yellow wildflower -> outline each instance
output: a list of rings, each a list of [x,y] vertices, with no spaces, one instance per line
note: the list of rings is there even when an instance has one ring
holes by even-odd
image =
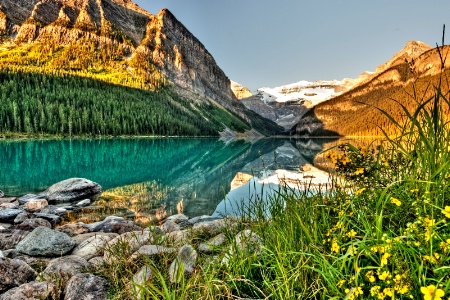
[[[385,159],[384,158],[382,162],[383,166],[388,167],[389,167],[389,164],[388,160]]]
[[[366,188],[362,188],[360,189],[355,192],[355,196],[359,196],[361,194],[366,190]]]
[[[332,244],[331,251],[334,252],[338,253],[340,249],[340,247],[336,240],[337,239],[333,239]]]
[[[429,226],[427,227],[431,227],[435,225],[435,219],[429,219],[427,216],[425,219],[424,217],[424,222]]]
[[[409,286],[410,285],[406,284],[402,286],[398,291],[400,294],[406,294],[409,290]]]
[[[366,147],[362,147],[361,149],[360,147],[360,153],[364,156],[368,155],[367,154],[367,148]]]
[[[383,292],[386,296],[388,296],[392,298],[393,296],[393,292],[391,288],[385,288],[384,287]]]
[[[446,216],[444,217],[450,218],[450,206],[445,206],[445,208],[446,209],[442,210],[442,213]]]
[[[376,279],[374,275],[374,272],[372,270],[368,271],[365,275],[366,277],[369,281],[370,282],[372,283],[376,281]]]
[[[380,286],[373,286],[370,290],[371,297],[372,296],[376,296],[379,292],[380,290]]]
[[[384,281],[385,280],[389,277],[390,273],[389,271],[384,271],[380,274],[378,274],[379,279]]]
[[[343,280],[339,280],[337,284],[338,287],[341,287],[345,284],[346,280],[342,279]]]
[[[350,159],[345,155],[343,155],[340,160],[340,162],[344,165],[345,165],[350,162]]]
[[[354,229],[351,229],[347,234],[346,232],[346,236],[350,238],[351,238],[355,237],[357,233],[356,232]]]
[[[424,295],[424,300],[430,300],[434,299],[435,300],[442,300],[441,297],[442,297],[446,294],[445,293],[442,289],[437,289],[436,286],[432,285],[430,285],[426,287],[421,287],[420,290]]]
[[[419,189],[411,189],[410,192],[413,193],[418,193],[419,191]]]
[[[402,204],[402,203],[399,199],[391,197],[391,200],[390,198],[391,203],[396,204],[394,205],[401,206]]]
[[[385,266],[386,265],[387,265],[388,258],[391,257],[391,254],[387,253],[385,253],[382,255],[381,262],[381,267]]]
[[[364,173],[364,168],[357,168],[355,172],[355,175],[359,175]]]

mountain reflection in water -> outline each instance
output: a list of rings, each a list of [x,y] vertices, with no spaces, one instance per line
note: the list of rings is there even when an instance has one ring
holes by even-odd
[[[104,192],[101,198],[90,207],[86,208],[80,213],[71,216],[72,220],[81,219],[86,222],[102,219],[106,215],[123,215],[144,222],[155,221],[171,214],[182,212],[191,217],[199,215],[212,214],[218,204],[230,190],[230,183],[238,172],[256,175],[272,170],[281,169],[296,171],[306,164],[313,164],[315,157],[330,140],[324,139],[306,140],[262,139],[253,143],[242,141],[226,143],[216,139],[96,139],[0,141],[0,189],[8,195],[19,195],[41,192],[54,183],[72,177],[84,177],[99,183],[103,188]]]

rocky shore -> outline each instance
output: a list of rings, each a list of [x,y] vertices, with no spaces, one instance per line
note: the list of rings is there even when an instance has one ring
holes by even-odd
[[[207,216],[190,218],[182,214],[170,216],[157,226],[142,227],[121,217],[110,216],[99,222],[88,224],[80,222],[72,224],[59,225],[64,215],[88,205],[101,195],[101,187],[97,183],[81,178],[73,178],[55,184],[42,193],[35,195],[27,195],[19,198],[5,197],[0,190],[0,300],[13,299],[23,300],[34,299],[107,299],[109,282],[104,278],[96,275],[99,269],[124,259],[135,262],[145,261],[144,257],[156,262],[159,256],[169,256],[172,261],[168,270],[160,270],[168,273],[171,283],[179,280],[179,268],[182,267],[186,276],[193,272],[199,262],[197,258],[199,254],[211,257],[210,262],[224,264],[237,246],[242,251],[258,252],[261,248],[261,238],[249,230],[245,230],[235,218],[214,218]],[[132,280],[135,297],[140,294],[139,286],[152,279],[152,270],[146,263],[140,263],[141,267],[134,275]],[[120,257],[114,249],[126,243],[130,257]]]

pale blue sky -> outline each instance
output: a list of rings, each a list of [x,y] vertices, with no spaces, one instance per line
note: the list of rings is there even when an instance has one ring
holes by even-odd
[[[229,78],[247,86],[252,90],[262,87],[272,87],[304,80],[319,80],[342,79],[346,77],[354,78],[364,71],[373,71],[376,67],[389,59],[410,40],[419,40],[435,47],[436,42],[441,43],[442,25],[447,24],[449,34],[447,40],[450,44],[450,0],[342,0],[312,1],[294,0],[134,0],[137,4],[151,13],[156,15],[161,8],[168,8],[205,46]]]

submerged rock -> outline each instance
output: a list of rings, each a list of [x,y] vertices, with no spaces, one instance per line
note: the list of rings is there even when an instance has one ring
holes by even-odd
[[[57,183],[51,186],[45,191],[47,198],[48,202],[69,202],[86,199],[90,199],[97,198],[101,193],[102,189],[99,184],[84,178],[72,178]]]

